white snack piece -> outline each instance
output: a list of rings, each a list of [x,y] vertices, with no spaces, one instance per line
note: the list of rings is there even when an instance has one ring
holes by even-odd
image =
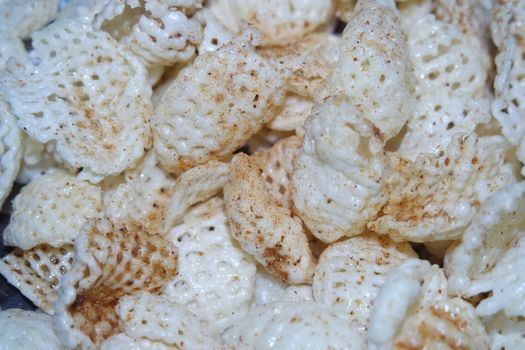
[[[202,27],[195,19],[191,18],[196,8],[201,7],[202,1],[187,1],[183,2],[163,0],[149,0],[142,2],[131,0],[105,0],[105,1],[93,4],[90,8],[94,28],[105,30],[137,56],[142,63],[147,67],[169,66],[182,61],[187,61],[194,55],[196,47],[202,41]]]
[[[311,113],[315,103],[312,99],[291,93],[286,94],[282,108],[272,121],[267,126],[273,130],[284,131],[293,131],[300,127],[304,126],[306,120]]]
[[[292,179],[292,197],[296,211],[313,235],[325,242],[332,242],[344,236],[356,235],[362,232],[367,222],[375,217],[386,199],[381,194],[383,189],[381,179],[385,165],[383,157],[382,142],[374,127],[353,107],[345,97],[340,96],[329,100],[314,109],[305,126],[306,130],[301,155],[296,159]]]
[[[7,36],[19,38],[26,38],[34,31],[39,29],[55,18],[58,11],[58,4],[59,0],[0,0],[0,36]]]
[[[49,314],[53,314],[53,305],[57,298],[57,291],[60,285],[60,281],[61,277],[71,270],[74,252],[72,245],[66,245],[56,248],[43,244],[28,250],[24,251],[17,249],[3,257],[0,261],[0,274],[4,276],[8,282],[15,286],[25,296],[37,306]]]
[[[163,165],[171,172],[179,173],[210,160],[223,158],[231,154],[245,142],[275,115],[274,110],[282,98],[280,90],[284,79],[275,68],[245,44],[230,43],[213,52],[200,55],[192,64],[181,71],[175,80],[163,95],[152,118],[152,126],[155,138],[154,147]]]
[[[472,306],[460,298],[450,299],[447,295],[447,280],[439,267],[422,260],[409,259],[397,268],[391,270],[375,301],[371,316],[368,337],[368,349],[392,349],[421,348],[457,349],[458,347],[488,349],[487,343],[488,339],[480,319],[476,315]]]
[[[227,349],[362,349],[366,348],[364,338],[353,327],[349,321],[339,318],[323,304],[312,302],[302,302],[292,303],[288,301],[274,302],[253,308],[247,316],[227,331],[223,336]]]
[[[0,37],[2,41],[2,45],[0,45],[0,74],[4,73],[7,67],[8,60],[13,57],[18,62],[23,62],[27,57],[27,53],[24,47],[24,45],[21,39],[7,36],[0,32]]]
[[[288,0],[284,1],[276,0],[267,1],[249,0],[213,0],[210,6],[211,11],[217,16],[228,29],[235,33],[244,28],[246,24],[254,26],[261,34],[261,45],[265,46],[284,45],[295,41],[313,31],[328,20],[332,12],[332,3],[328,0]]]
[[[523,198],[525,191],[525,183],[521,182],[508,186],[495,194],[487,200],[463,236],[462,242],[449,251],[445,259],[445,266],[449,280],[451,293],[465,297],[473,296],[485,292],[492,292],[490,296],[481,301],[477,307],[477,313],[486,316],[493,315],[503,310],[507,316],[521,316],[525,315],[523,286],[525,282],[525,276],[519,266],[523,263],[525,242],[524,218],[525,202]]]
[[[224,26],[218,18],[208,8],[204,8],[195,13],[195,19],[204,27],[203,32],[203,38],[197,50],[199,55],[209,52],[215,51],[229,42],[234,38],[234,33]]]
[[[200,321],[197,317],[175,302],[164,296],[157,296],[147,292],[140,292],[131,296],[123,296],[116,307],[117,313],[123,325],[124,330],[128,336],[137,339],[145,339],[159,342],[178,349],[221,349],[221,342],[219,337],[210,331],[207,323]]]
[[[109,337],[120,332],[119,321],[114,307],[123,296],[136,294],[140,292],[150,292],[159,293],[164,287],[167,281],[177,274],[177,250],[169,241],[157,234],[152,234],[133,223],[123,224],[114,224],[108,218],[92,220],[85,225],[75,241],[75,259],[71,271],[62,278],[58,294],[58,299],[54,306],[54,324],[60,339],[67,347],[89,349],[97,347]]]
[[[255,289],[252,304],[252,308],[257,306],[280,301],[287,301],[293,303],[305,301],[314,301],[312,286],[307,284],[297,285],[288,285],[270,274],[262,267],[258,266],[257,272],[255,278]]]
[[[164,230],[166,232],[176,225],[179,224],[190,207],[198,203],[206,200],[217,194],[228,181],[231,168],[231,164],[213,160],[204,164],[194,167],[183,173],[178,177],[164,214]]]
[[[5,244],[19,247],[23,249],[29,249],[39,244],[44,243],[57,247],[67,244],[72,244],[81,227],[87,220],[100,216],[102,212],[102,193],[100,188],[65,172],[56,172],[40,177],[23,188],[13,201],[13,211],[10,221],[3,234]]]
[[[390,164],[385,182],[385,189],[388,200],[381,212],[381,216],[367,225],[369,229],[382,234],[388,234],[394,241],[405,241],[422,242],[458,239],[479,210],[481,204],[492,194],[514,180],[511,167],[503,163],[507,146],[500,136],[490,136],[478,138],[474,135],[455,134],[446,152],[440,156],[432,154],[421,154],[414,163],[395,154],[390,154],[388,158]]]
[[[17,309],[0,310],[0,329],[3,329],[0,333],[0,349],[5,350],[23,350],[27,349],[42,350],[61,350],[66,348],[59,340],[54,330],[50,325],[52,321],[51,317],[43,313],[39,312],[29,311]]]
[[[492,113],[501,125],[503,135],[514,145],[518,146],[516,154],[518,159],[523,163],[525,159],[525,124],[522,119],[525,112],[525,44],[523,40],[523,27],[525,19],[525,5],[522,1],[517,0],[513,1],[495,1],[491,25],[492,38],[499,52],[495,59],[497,70],[497,74],[494,82],[495,98],[492,105]],[[523,168],[521,173],[525,172]]]
[[[175,227],[168,233],[167,237],[179,250],[179,266],[177,276],[168,283],[163,293],[170,300],[184,306],[201,319],[209,323],[208,329],[220,334],[238,318],[243,316],[248,311],[253,295],[256,269],[254,261],[238,247],[236,243],[230,235],[226,220],[223,201],[218,198],[213,198],[194,208],[185,216],[182,224]]]
[[[154,152],[150,150],[137,168],[125,172],[123,176],[123,182],[115,184],[109,188],[105,188],[104,195],[104,209],[105,215],[111,218],[115,221],[135,221],[146,228],[149,231],[163,234],[163,212],[168,205],[173,188],[175,185],[175,179],[165,172],[158,162]]]
[[[59,21],[32,35],[34,49],[30,53],[31,63],[7,76],[5,93],[19,126],[33,138],[42,143],[56,140],[56,152],[69,167],[80,169],[82,176],[96,182],[105,176],[117,174],[134,165],[151,145],[151,134],[148,123],[152,109],[151,100],[151,89],[148,83],[146,70],[136,59],[106,33],[92,29],[87,25],[69,21]]]
[[[19,171],[23,152],[22,147],[22,133],[17,127],[15,118],[10,112],[9,107],[0,94],[0,179],[0,208],[9,194]]]
[[[406,37],[401,27],[394,1],[378,1],[360,0],[357,5],[348,24],[343,33],[342,44],[340,51],[341,58],[334,69],[327,88],[327,95],[336,95],[343,94],[349,96],[351,104],[360,111],[365,119],[375,125],[379,130],[384,141],[396,135],[414,112],[415,98],[414,93],[414,75],[407,44]]]
[[[55,151],[56,148],[54,142],[43,144],[31,138],[27,134],[23,133],[22,141],[23,151],[22,163],[17,177],[16,182],[22,184],[27,184],[49,173],[55,172],[60,170],[67,171]]]
[[[384,283],[388,272],[399,265],[408,258],[417,256],[408,243],[396,244],[385,237],[377,237],[369,234],[352,237],[344,241],[335,243],[326,248],[321,255],[314,275],[313,286],[314,297],[317,302],[324,303],[342,317],[348,318],[356,328],[362,331],[366,331],[369,317],[372,306],[379,290]]]
[[[485,319],[484,322],[486,328],[489,336],[489,344],[491,350],[520,349],[525,347],[525,320],[521,317],[516,317],[510,318],[501,313],[499,313],[492,317]]]
[[[315,260],[308,245],[308,240],[299,218],[293,215],[290,208],[281,205],[268,189],[261,165],[257,158],[240,153],[233,160],[233,167],[230,179],[223,189],[227,216],[232,235],[246,252],[251,255],[272,274],[288,283],[294,284],[311,282],[315,265]]]

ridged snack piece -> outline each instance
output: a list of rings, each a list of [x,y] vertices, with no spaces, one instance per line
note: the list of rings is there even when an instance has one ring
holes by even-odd
[[[266,179],[262,177],[263,170],[259,161],[255,156],[250,156],[240,153],[233,160],[233,168],[229,181],[223,189],[226,209],[226,214],[232,235],[246,252],[251,255],[271,273],[290,284],[307,283],[311,281],[315,264],[315,259],[310,250],[307,237],[299,218],[293,215],[290,209],[281,205],[267,188]]]
[[[406,36],[402,29],[394,0],[379,1],[361,0],[357,4],[343,33],[340,54],[341,58],[335,67],[329,80],[325,95],[330,96],[343,94],[348,96],[352,105],[362,113],[363,117],[377,128],[385,141],[396,135],[413,113],[415,104],[414,87],[415,80],[412,65],[410,59]]]
[[[230,234],[224,213],[224,202],[219,198],[215,197],[195,207],[184,216],[184,222],[171,230],[166,237],[176,246],[179,252],[179,266],[177,276],[169,281],[163,293],[168,299],[185,307],[201,319],[207,321],[210,329],[217,333],[221,333],[232,324],[238,318],[243,316],[249,309],[253,295],[256,268],[255,263],[251,257],[244,253]]]
[[[75,260],[71,271],[62,278],[55,309],[54,325],[62,342],[69,347],[79,347],[85,349],[90,349],[100,345],[104,340],[120,331],[115,306],[123,296],[136,294],[141,291],[159,293],[165,285],[177,272],[177,250],[171,243],[158,234],[151,234],[135,224],[117,225],[106,219],[95,219],[84,225],[79,236],[75,239]]]
[[[57,16],[59,0],[0,0],[0,37],[5,36],[19,38],[27,38],[33,32],[43,27]]]
[[[276,0],[267,1],[247,0],[216,0],[211,2],[211,10],[222,22],[229,29],[235,33],[243,29],[248,24],[256,28],[261,34],[261,46],[277,46],[289,44],[300,39],[328,21],[332,12],[332,5],[330,0],[288,0],[284,1]]]
[[[313,283],[313,291],[315,300],[338,312],[338,315],[349,319],[355,327],[364,332],[367,330],[369,316],[375,299],[381,287],[384,283],[388,272],[409,258],[418,256],[407,243],[397,244],[385,237],[379,237],[369,234],[352,237],[343,241],[335,243],[326,248],[321,255],[315,273]]]
[[[34,49],[29,53],[30,61],[22,68],[14,71],[4,79],[6,99],[10,105],[19,127],[40,143],[56,141],[56,152],[68,167],[77,169],[83,177],[96,182],[109,175],[114,175],[134,166],[151,145],[151,133],[148,123],[152,109],[151,100],[151,89],[147,81],[147,73],[139,61],[106,33],[77,22],[64,20],[55,22],[32,36]]]
[[[0,208],[9,194],[19,171],[23,154],[22,145],[22,133],[17,127],[15,118],[11,113],[7,104],[0,94],[0,179]]]
[[[366,346],[364,338],[352,325],[348,320],[339,318],[337,314],[322,304],[313,302],[304,302],[293,303],[289,301],[278,301],[255,307],[250,312],[245,318],[241,320],[233,327],[226,331],[223,336],[227,349],[261,349],[338,349],[365,350]]]
[[[195,53],[196,48],[202,40],[202,28],[200,23],[193,18],[195,11],[202,6],[202,0],[190,1],[164,0],[148,0],[140,2],[135,0],[103,0],[95,3],[88,8],[94,28],[105,30],[114,38],[129,49],[147,67],[155,67],[170,66],[178,62],[188,61]]]
[[[445,260],[445,267],[449,280],[451,294],[466,297],[474,296],[480,293],[490,292],[489,296],[481,301],[477,306],[477,311],[480,315],[489,316],[503,311],[507,316],[525,316],[524,297],[523,287],[525,283],[525,275],[520,267],[523,262],[525,247],[525,231],[524,227],[525,219],[523,215],[525,208],[525,183],[521,182],[507,186],[486,200],[481,209],[464,233],[461,241],[448,251]]]
[[[179,173],[210,160],[224,158],[230,155],[243,144],[275,115],[274,110],[281,102],[282,96],[281,89],[284,77],[266,60],[257,54],[246,44],[229,43],[216,51],[201,55],[189,66],[182,70],[163,95],[151,120],[154,133],[154,147],[164,167],[172,172]]]
[[[29,249],[39,244],[45,243],[55,247],[59,247],[65,244],[72,244],[81,227],[88,219],[97,217],[102,214],[102,194],[100,188],[65,172],[56,172],[42,176],[24,187],[13,201],[13,211],[8,225],[3,232],[4,244],[14,246],[24,249]]]
[[[314,236],[322,241],[331,243],[344,236],[353,236],[361,233],[367,223],[375,217],[386,200],[382,195],[383,186],[381,182],[385,165],[382,141],[377,128],[367,121],[359,111],[353,107],[347,97],[339,96],[328,100],[315,108],[305,125],[306,130],[301,153],[295,160],[292,178],[292,198],[296,212]]]
[[[53,305],[57,298],[57,291],[60,285],[60,281],[63,275],[70,271],[74,258],[74,247],[71,245],[67,245],[57,248],[42,244],[27,250],[22,250],[18,248],[1,258],[0,263],[0,274],[34,304],[48,314],[53,314]]]

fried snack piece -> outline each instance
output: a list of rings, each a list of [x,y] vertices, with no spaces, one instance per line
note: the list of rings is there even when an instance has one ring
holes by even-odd
[[[414,89],[414,74],[409,55],[406,37],[401,27],[394,1],[363,0],[358,2],[347,26],[344,31],[340,51],[341,58],[336,65],[328,84],[326,95],[347,95],[350,99],[350,103],[360,111],[365,119],[376,126],[385,141],[396,135],[405,123],[413,115],[415,102]]]
[[[223,336],[227,349],[346,349],[366,349],[364,339],[348,320],[340,318],[332,311],[323,304],[312,302],[300,302],[294,303],[287,301],[269,303],[253,308],[247,316],[227,331]]]
[[[130,296],[123,296],[116,307],[116,310],[125,332],[113,336],[101,345],[102,349],[113,349],[113,345],[122,347],[127,344],[147,345],[146,348],[157,349],[209,349],[218,350],[222,349],[220,338],[209,329],[209,325],[166,296],[158,296],[144,291]]]
[[[170,66],[178,62],[187,61],[194,55],[196,48],[202,40],[202,29],[200,23],[192,17],[196,10],[202,6],[202,0],[179,1],[167,0],[147,0],[142,2],[131,0],[105,0],[101,2],[95,2],[88,10],[92,15],[92,21],[94,28],[106,31],[114,38],[133,52],[146,67]]]
[[[256,268],[253,259],[241,250],[231,236],[224,213],[224,202],[219,198],[215,197],[197,206],[184,216],[184,222],[171,230],[166,237],[173,242],[179,252],[178,275],[169,282],[163,292],[171,302],[175,302],[185,307],[201,319],[210,323],[207,328],[219,334],[232,325],[236,319],[243,316],[249,309],[253,295]]]
[[[525,123],[522,118],[525,113],[525,42],[523,36],[523,27],[525,19],[525,3],[519,0],[511,1],[497,0],[494,5],[491,26],[492,38],[499,52],[495,60],[497,69],[497,73],[494,84],[495,98],[492,105],[492,113],[501,125],[501,131],[511,144],[518,146],[516,154],[518,159],[523,163],[525,159]],[[525,173],[525,169],[522,168],[522,173]]]
[[[332,4],[330,0],[288,0],[284,1],[278,0],[265,1],[251,0],[215,0],[211,2],[210,9],[223,24],[231,31],[235,33],[241,30],[247,24],[255,27],[261,33],[261,46],[277,46],[289,44],[300,39],[328,21],[332,12]]]
[[[15,118],[11,113],[7,104],[0,94],[0,179],[0,208],[11,191],[11,189],[19,171],[23,152],[22,149],[22,133],[17,127]]]
[[[50,324],[52,320],[50,316],[40,312],[29,311],[17,309],[0,310],[0,329],[3,329],[0,333],[0,342],[2,349],[17,350],[33,349],[36,350],[61,350],[66,348],[60,341]]]
[[[158,293],[163,289],[167,281],[177,274],[177,250],[171,243],[157,234],[150,234],[135,224],[125,226],[113,224],[109,219],[95,219],[84,225],[79,236],[75,240],[75,260],[71,271],[62,278],[57,301],[55,305],[55,327],[62,342],[69,347],[93,348],[112,335],[119,332],[118,318],[114,307],[123,296],[136,294],[140,291]]]
[[[315,104],[311,98],[291,93],[287,93],[284,99],[284,103],[275,118],[269,123],[267,125],[270,129],[280,131],[293,131],[300,127],[303,127]]]
[[[506,145],[499,136],[477,138],[475,134],[466,135],[455,134],[446,153],[441,156],[430,154],[421,154],[414,163],[394,154],[390,154],[388,176],[385,180],[388,200],[377,219],[367,225],[369,229],[382,234],[388,234],[394,241],[405,241],[422,242],[458,239],[479,210],[481,203],[492,194],[509,183],[515,181],[510,167],[504,164]]]
[[[0,274],[10,283],[20,290],[19,291],[38,307],[49,314],[53,314],[53,305],[57,298],[57,291],[60,285],[60,280],[66,273],[70,271],[73,262],[74,248],[72,245],[67,245],[57,248],[44,244],[42,244],[25,251],[18,248],[3,257],[0,261]]]
[[[230,43],[213,52],[198,56],[193,64],[182,70],[163,96],[156,108],[152,120],[152,126],[154,133],[154,146],[163,166],[171,172],[180,173],[193,167],[213,159],[223,158],[231,154],[244,143],[275,115],[274,109],[281,103],[282,95],[281,89],[284,77],[266,60],[254,52],[245,44]]]
[[[382,141],[378,130],[370,123],[352,106],[347,98],[339,95],[316,107],[305,125],[306,131],[301,153],[295,161],[292,179],[292,197],[296,211],[313,235],[325,242],[333,242],[344,236],[353,236],[361,233],[367,222],[374,218],[386,200],[382,195],[383,186],[381,182],[384,168]]]
[[[252,308],[257,306],[279,301],[286,301],[294,303],[305,301],[313,301],[313,295],[312,286],[307,284],[297,285],[288,285],[267,272],[266,270],[259,265],[257,271],[255,278],[255,289],[252,304]]]
[[[4,230],[3,235],[5,244],[25,249],[29,249],[39,244],[44,243],[56,247],[60,247],[65,244],[72,244],[81,227],[88,219],[100,216],[102,212],[102,194],[100,188],[65,172],[56,172],[42,176],[24,187],[13,201],[13,210],[9,224]]]
[[[27,184],[49,173],[60,171],[68,171],[57,155],[55,151],[56,148],[54,142],[43,144],[33,139],[26,134],[22,132],[22,143],[23,153],[21,166],[15,182],[22,184]]]
[[[165,211],[164,220],[164,231],[166,232],[180,223],[190,207],[200,202],[202,202],[216,195],[228,181],[231,168],[229,163],[213,160],[195,167],[183,173],[178,177],[167,207]]]
[[[521,182],[506,187],[486,200],[481,209],[465,232],[460,243],[450,250],[445,258],[445,268],[449,279],[450,291],[453,295],[465,297],[474,296],[480,293],[490,292],[490,295],[479,303],[476,310],[478,314],[486,316],[493,315],[501,311],[508,316],[525,316],[525,309],[523,301],[525,297],[523,290],[525,275],[520,267],[523,263],[525,248],[525,215],[525,202],[524,198],[525,190],[525,183]]]
[[[525,348],[525,337],[523,336],[525,333],[525,320],[521,317],[507,317],[504,313],[500,312],[494,316],[485,319],[484,323],[490,338],[490,349],[494,350],[517,349]]]
[[[150,151],[135,169],[126,171],[123,176],[123,181],[113,184],[104,190],[104,209],[105,215],[111,218],[115,221],[125,221],[123,222],[135,221],[149,232],[164,234],[163,225],[163,214],[169,203],[170,199],[176,180],[166,173],[159,163],[154,152]]]
[[[0,37],[2,41],[2,45],[0,47],[0,74],[4,73],[7,67],[7,63],[10,58],[14,57],[17,62],[23,62],[27,57],[27,53],[24,47],[22,39],[5,36],[0,32]]]
[[[356,328],[364,332],[367,330],[369,315],[378,292],[385,281],[387,273],[393,268],[398,266],[407,259],[418,256],[407,243],[397,244],[385,237],[379,237],[369,234],[352,237],[342,242],[334,243],[324,250],[320,257],[314,276],[313,285],[313,291],[315,300],[327,305],[341,317],[348,318]]]
[[[0,37],[26,38],[33,32],[39,29],[55,18],[57,14],[59,0],[0,0]]]
[[[147,81],[146,69],[133,56],[106,33],[92,29],[87,25],[69,21],[57,21],[32,36],[34,49],[29,54],[31,59],[23,69],[17,70],[4,79],[6,97],[19,126],[33,138],[42,143],[56,140],[56,152],[69,167],[78,169],[83,177],[96,182],[109,175],[114,175],[134,166],[151,145],[151,134],[148,123],[152,109],[151,100],[151,89]]]
[[[308,245],[308,240],[299,218],[293,215],[289,208],[281,205],[268,189],[261,164],[256,157],[246,155],[241,153],[234,158],[232,171],[229,182],[223,187],[226,213],[232,234],[246,252],[251,255],[271,273],[286,282],[293,284],[311,282],[315,265],[315,260]]]
[[[435,265],[431,265],[426,261],[414,259],[409,259],[398,267],[390,271],[375,301],[372,311],[368,335],[368,341],[369,349],[405,349],[409,348],[452,349],[464,348],[469,349],[488,349],[487,335],[481,321],[476,315],[473,306],[459,298],[448,298],[447,293],[447,281],[442,271]]]

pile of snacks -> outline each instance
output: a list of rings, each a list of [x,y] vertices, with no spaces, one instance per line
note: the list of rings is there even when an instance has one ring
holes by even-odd
[[[13,196],[9,223],[3,233],[4,244],[15,248],[0,260],[0,274],[38,307],[39,311],[0,310],[0,348],[69,349],[516,349],[525,348],[525,144],[525,2],[520,0],[229,0],[0,0],[0,206]],[[15,182],[24,185],[17,194],[12,190]]]

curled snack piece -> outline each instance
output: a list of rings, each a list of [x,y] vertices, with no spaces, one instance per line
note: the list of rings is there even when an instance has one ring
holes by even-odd
[[[324,242],[332,242],[344,236],[353,236],[362,232],[367,222],[374,218],[386,199],[382,195],[382,186],[381,181],[384,165],[382,142],[376,128],[370,123],[342,96],[337,96],[316,107],[305,125],[306,132],[301,153],[295,162],[292,180],[292,196],[296,211],[314,235]]]
[[[387,234],[395,241],[407,240],[417,242],[423,242],[456,239],[460,237],[466,227],[477,213],[482,202],[493,193],[514,180],[511,168],[503,163],[507,144],[498,136],[477,138],[475,134],[466,135],[455,134],[445,154],[440,156],[432,154],[421,154],[414,163],[394,154],[389,155],[389,174],[385,179],[388,200],[381,210],[380,216],[374,221],[368,224],[368,228],[378,233]]]
[[[172,301],[184,306],[201,319],[209,322],[209,329],[221,333],[238,318],[243,316],[248,310],[253,296],[256,267],[254,261],[239,248],[231,236],[224,213],[224,202],[218,198],[213,198],[194,208],[184,217],[184,222],[171,230],[167,236],[177,248],[179,253],[178,272],[177,276],[168,283],[163,293]]]
[[[153,342],[152,345],[159,343],[163,345],[168,349],[203,349],[217,350],[222,349],[220,338],[211,331],[208,324],[200,320],[194,315],[183,307],[167,297],[154,295],[148,292],[143,291],[133,295],[128,295],[121,298],[116,307],[116,312],[123,325],[123,330],[127,336],[137,341],[146,340]]]
[[[13,201],[13,210],[9,224],[3,232],[5,244],[25,249],[29,249],[39,244],[44,243],[57,247],[67,244],[72,244],[80,228],[88,219],[100,216],[102,211],[102,194],[100,188],[64,172],[55,172],[40,177],[23,188]]]
[[[22,149],[22,135],[16,124],[16,120],[9,110],[9,106],[3,100],[2,96],[0,96],[0,208],[11,191],[11,189],[19,171],[23,152]]]
[[[112,335],[119,332],[118,318],[114,307],[123,295],[132,295],[140,291],[159,293],[168,281],[177,273],[177,250],[171,243],[157,234],[150,234],[134,224],[117,226],[107,219],[95,219],[85,224],[75,242],[76,250],[74,263],[71,271],[62,278],[57,302],[55,304],[55,326],[62,342],[69,347],[93,348]]]
[[[95,28],[105,30],[137,56],[146,67],[168,66],[181,61],[186,61],[194,55],[196,47],[202,41],[202,29],[200,23],[191,17],[196,9],[201,7],[202,0],[187,1],[147,0],[142,2],[130,0],[105,0],[105,6],[100,8],[100,3],[93,4],[93,24]]]
[[[313,31],[328,20],[332,12],[332,5],[330,0],[272,0],[268,1],[248,0],[215,0],[211,2],[210,10],[223,22],[223,24],[235,33],[242,29],[247,24],[254,26],[261,34],[261,45],[265,46],[284,45],[296,41],[307,34]]]
[[[368,320],[373,303],[379,290],[385,281],[387,273],[393,268],[397,267],[408,258],[417,256],[407,243],[397,244],[385,237],[377,237],[369,234],[354,237],[331,245],[323,251],[316,269],[313,282],[314,297],[316,301],[326,304],[338,313],[338,315],[350,319],[353,325],[362,331],[366,331],[368,324]]]
[[[504,315],[504,313],[498,313],[497,315],[485,319],[484,322],[486,328],[489,336],[490,349],[494,350],[517,349],[525,348],[525,320],[521,317],[513,317],[511,318]]]
[[[315,265],[315,260],[308,245],[308,240],[299,218],[293,215],[290,209],[281,205],[267,188],[266,182],[262,175],[263,171],[256,158],[241,153],[233,159],[233,168],[229,181],[223,189],[227,216],[231,232],[246,252],[251,255],[270,272],[284,281],[293,284],[311,282]]]
[[[148,123],[151,111],[151,92],[144,67],[106,33],[94,30],[86,25],[70,21],[57,21],[39,32],[33,34],[33,49],[30,53],[31,62],[21,69],[14,72],[6,78],[6,97],[17,120],[18,126],[39,142],[56,141],[56,152],[69,167],[80,169],[81,176],[96,182],[109,175],[117,174],[134,165],[151,145],[151,135]]]
[[[428,262],[414,259],[409,259],[397,268],[390,271],[375,301],[371,316],[368,335],[369,349],[374,350],[393,349],[422,348],[456,349],[461,348],[478,349],[487,349],[487,335],[480,320],[476,315],[472,306],[466,302],[458,298],[451,299],[447,297],[447,282],[443,273],[436,265],[431,266]]]
[[[246,317],[242,319],[233,327],[226,331],[223,336],[227,349],[253,349],[257,350],[268,349],[339,349],[362,350],[366,348],[364,339],[348,320],[340,318],[323,304],[312,302],[304,302],[292,303],[288,301],[270,303],[253,308]]]
[[[445,259],[445,266],[449,281],[451,293],[464,297],[474,296],[480,293],[490,292],[489,296],[480,302],[476,309],[478,313],[485,316],[493,315],[502,310],[508,316],[525,316],[524,292],[525,280],[525,275],[520,267],[524,263],[525,251],[525,231],[524,227],[525,219],[525,183],[521,182],[506,187],[487,199],[481,209],[463,235],[462,242],[450,250]]]
[[[181,174],[177,179],[164,216],[164,231],[166,232],[174,226],[181,223],[184,216],[190,207],[200,202],[207,200],[219,192],[228,180],[231,167],[229,163],[213,160],[195,167]]]
[[[52,327],[49,326],[52,320],[50,316],[40,312],[29,311],[17,309],[10,309],[1,311],[0,312],[0,344],[3,349],[16,350],[32,349],[35,350],[58,350],[67,349],[61,343]]]
[[[8,282],[18,288],[20,292],[30,300],[37,306],[49,314],[53,314],[53,305],[57,298],[57,291],[59,287],[61,277],[71,270],[73,260],[74,250],[72,245],[65,245],[59,248],[53,247],[43,244],[24,251],[18,248],[0,260],[0,274],[4,276]]]
[[[168,205],[175,181],[159,164],[154,152],[150,151],[136,169],[125,172],[123,176],[124,182],[115,184],[105,189],[104,196],[104,213],[113,220],[130,221],[134,221],[141,225],[150,232],[163,234],[163,212]]]
[[[518,145],[517,158],[523,163],[525,159],[525,123],[522,118],[525,113],[525,44],[523,37],[523,24],[525,20],[525,2],[518,0],[507,1],[499,0],[495,2],[492,14],[491,30],[494,43],[497,47],[499,52],[496,58],[497,75],[494,83],[495,99],[492,105],[492,111],[502,128],[502,134],[514,145]],[[521,173],[525,173],[524,168]]]
[[[385,141],[396,135],[414,112],[415,97],[413,93],[414,89],[414,76],[405,35],[401,27],[394,1],[360,0],[357,5],[343,34],[342,43],[340,53],[341,58],[335,67],[329,82],[327,94],[332,95],[344,94],[348,96],[352,105],[362,112],[363,117],[377,127]]]
[[[245,44],[229,43],[216,51],[200,55],[192,65],[182,70],[163,96],[156,109],[152,119],[152,126],[155,138],[154,147],[163,165],[170,171],[179,173],[210,160],[228,156],[241,146],[266,123],[275,115],[275,109],[282,97],[281,89],[284,77],[266,60],[254,52]]]
[[[275,118],[269,123],[267,125],[270,129],[280,131],[293,131],[300,127],[304,126],[305,121],[311,113],[311,111],[315,103],[311,98],[305,97],[291,93],[287,93],[284,99],[284,103]]]
[[[58,6],[59,0],[0,0],[0,37],[6,36],[20,38],[26,38],[34,31],[39,29],[55,18],[58,11]]]

